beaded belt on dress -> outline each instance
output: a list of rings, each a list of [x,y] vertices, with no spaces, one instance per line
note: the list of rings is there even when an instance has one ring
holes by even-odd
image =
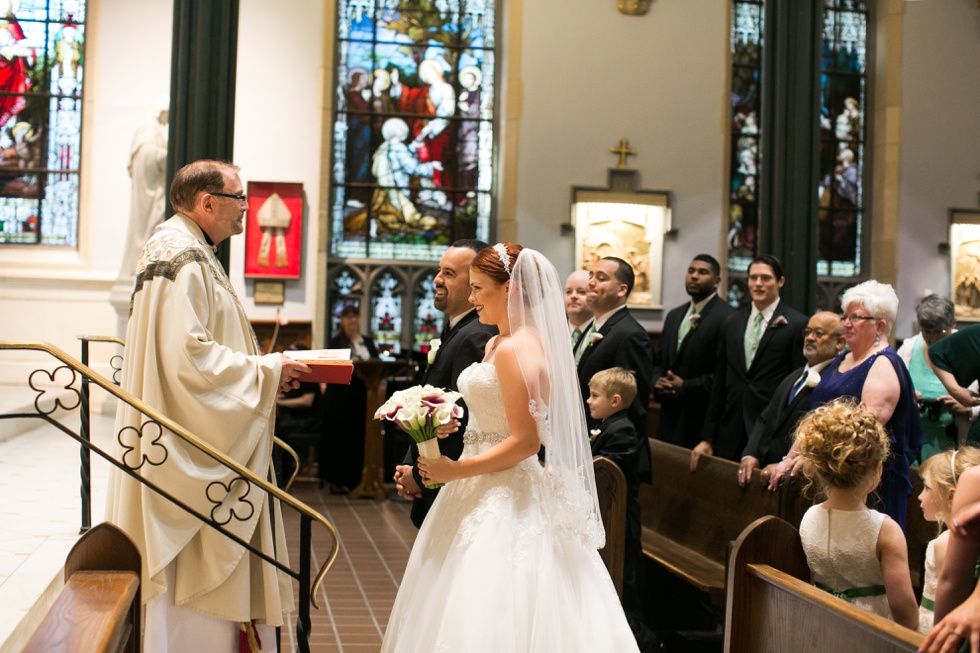
[[[468,429],[464,432],[463,439],[464,444],[479,443],[485,443],[496,444],[503,441],[507,436],[507,434],[497,433],[489,433]]]

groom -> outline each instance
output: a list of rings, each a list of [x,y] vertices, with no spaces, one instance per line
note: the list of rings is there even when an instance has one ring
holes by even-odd
[[[496,327],[481,324],[473,307],[469,302],[469,268],[475,256],[490,245],[480,240],[465,239],[455,241],[442,256],[434,282],[435,288],[434,306],[444,313],[444,325],[440,343],[423,376],[422,383],[456,391],[458,375],[470,365],[483,359],[486,342],[498,332]],[[425,489],[416,466],[418,455],[417,447],[411,444],[403,465],[396,466],[394,478],[399,496],[414,501],[410,517],[416,527],[420,527],[438,493],[438,489]],[[455,460],[462,454],[463,436],[468,415],[464,413],[459,430],[438,442],[441,453]]]

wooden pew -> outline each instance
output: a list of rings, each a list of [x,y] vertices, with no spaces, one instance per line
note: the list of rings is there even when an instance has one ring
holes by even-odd
[[[642,540],[644,554],[693,586],[709,594],[716,605],[722,605],[725,595],[725,567],[729,543],[757,518],[769,514],[779,514],[781,495],[766,490],[758,481],[758,471],[753,482],[744,488],[737,484],[737,463],[704,455],[696,472],[689,472],[691,450],[656,440],[650,440],[653,484],[641,484],[640,498],[643,529]]]
[[[692,474],[689,470],[690,450],[660,441],[650,439],[653,484],[641,484],[640,497],[643,532],[643,551],[646,556],[695,587],[709,594],[716,605],[723,605],[725,598],[725,569],[729,544],[753,521],[765,515],[775,515],[797,528],[806,510],[814,503],[814,490],[806,491],[806,483],[801,475],[785,480],[777,492],[771,494],[759,481],[759,470],[755,470],[751,484],[744,488],[737,484],[738,464],[710,456],[702,456],[698,471]],[[920,589],[926,546],[937,534],[935,524],[925,521],[917,497],[923,487],[916,470],[910,471],[914,490],[908,499],[906,530],[911,578],[914,586]]]
[[[797,530],[786,521],[770,516],[755,520],[734,543],[728,567],[728,588],[726,604],[725,653],[755,653],[759,651],[811,651],[858,650],[871,653],[915,652],[921,643],[922,636],[889,620],[852,605],[807,583],[810,576]]]
[[[140,650],[140,623],[141,607],[139,578],[141,561],[138,550],[126,534],[112,524],[102,522],[81,537],[68,554],[65,566],[65,586],[23,651],[27,653],[98,653],[122,651],[136,653]]]
[[[617,465],[607,458],[598,455],[594,459],[594,471],[600,512],[605,532],[605,546],[598,551],[609,573],[621,601],[622,600],[623,570],[625,550],[626,524],[627,486],[624,474]]]

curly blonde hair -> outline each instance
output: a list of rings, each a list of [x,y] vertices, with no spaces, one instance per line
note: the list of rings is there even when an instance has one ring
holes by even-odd
[[[950,516],[953,498],[953,492],[960,477],[969,468],[980,464],[980,449],[970,446],[964,446],[956,450],[949,450],[933,455],[921,463],[919,467],[919,474],[924,484],[930,487],[936,494],[940,509],[937,513],[940,531],[947,520]]]
[[[850,489],[859,487],[880,469],[879,465],[889,457],[891,447],[888,434],[872,413],[849,397],[842,397],[816,409],[807,415],[798,426],[796,437],[800,454],[805,459],[804,472],[812,484],[815,480],[821,490],[826,492],[828,488]]]

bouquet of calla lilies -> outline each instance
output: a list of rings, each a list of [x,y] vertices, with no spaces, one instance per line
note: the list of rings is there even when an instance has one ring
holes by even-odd
[[[463,409],[455,403],[462,397],[461,393],[446,390],[429,385],[413,387],[395,392],[375,413],[374,419],[391,421],[412,437],[417,444],[420,456],[428,458],[439,458],[440,454],[436,432],[438,428],[454,419],[460,419],[463,415]],[[429,488],[439,487],[444,484],[434,484],[425,486]]]

